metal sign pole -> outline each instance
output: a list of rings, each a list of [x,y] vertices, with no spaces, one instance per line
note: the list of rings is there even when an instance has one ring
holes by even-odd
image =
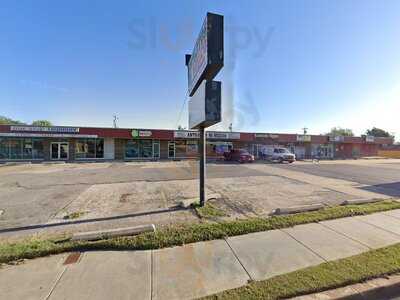
[[[188,72],[188,93],[191,98],[189,102],[189,125],[190,129],[199,129],[199,178],[200,206],[204,206],[206,202],[205,182],[206,172],[206,141],[205,128],[221,122],[221,82],[212,80],[219,72],[224,64],[223,22],[223,16],[208,12],[204,21],[200,32],[196,40],[192,54],[185,54],[185,62]]]
[[[201,126],[199,129],[199,152],[200,156],[199,167],[199,174],[200,180],[199,179],[200,186],[199,184],[200,198],[200,206],[202,207],[204,206],[206,201],[205,188],[206,166],[206,140],[205,127]]]

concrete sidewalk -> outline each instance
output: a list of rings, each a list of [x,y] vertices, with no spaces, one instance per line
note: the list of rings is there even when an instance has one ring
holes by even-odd
[[[57,255],[45,258],[29,260],[22,264],[13,266],[6,266],[0,269],[0,299],[187,299],[191,299],[242,286],[250,280],[261,280],[328,261],[346,257],[400,242],[400,209],[387,212],[296,226],[292,228],[256,233],[219,240],[198,243],[177,247],[148,251],[103,251],[82,253],[76,263],[64,264],[69,254]]]

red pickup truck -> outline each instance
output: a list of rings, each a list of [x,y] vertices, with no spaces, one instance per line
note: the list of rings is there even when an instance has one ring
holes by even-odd
[[[243,149],[233,149],[229,151],[224,153],[224,157],[225,161],[236,161],[240,163],[251,162],[255,161],[254,160],[254,156],[250,154],[247,150]]]

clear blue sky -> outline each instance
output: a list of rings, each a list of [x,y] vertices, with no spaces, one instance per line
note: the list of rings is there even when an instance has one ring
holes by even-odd
[[[350,127],[359,135],[369,127],[378,126],[400,135],[398,116],[400,105],[400,0],[373,1],[294,1],[150,1],[32,1],[0,1],[0,114],[27,122],[37,119],[48,119],[57,125],[112,126],[112,114],[118,114],[120,127],[174,128],[179,124],[187,127],[187,104],[179,114],[186,97],[187,83],[184,54],[190,52],[207,10],[225,15],[225,68],[217,78],[223,82],[224,122],[218,128],[224,128],[232,121],[234,130],[270,132],[300,132],[303,126],[308,126],[310,133],[324,133],[334,126]]]

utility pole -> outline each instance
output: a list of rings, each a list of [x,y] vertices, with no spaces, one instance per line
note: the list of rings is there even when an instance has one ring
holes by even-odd
[[[117,128],[117,121],[120,119],[116,116],[118,115],[113,115],[113,127],[116,128]]]

